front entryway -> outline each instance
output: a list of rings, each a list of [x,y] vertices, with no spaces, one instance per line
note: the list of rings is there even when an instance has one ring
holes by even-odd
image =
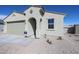
[[[28,27],[29,33],[30,35],[35,37],[36,39],[36,19],[32,17],[32,19],[31,17],[28,21]]]

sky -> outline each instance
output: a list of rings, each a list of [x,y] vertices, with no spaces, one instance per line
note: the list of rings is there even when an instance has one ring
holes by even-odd
[[[42,5],[42,7],[43,7],[45,11],[52,12],[58,12],[66,14],[64,18],[64,25],[68,25],[79,24],[79,6],[77,5]],[[27,8],[31,6],[27,5],[0,5],[0,19],[4,19],[6,17],[14,11],[17,12],[21,12],[21,13],[25,11],[26,9],[27,11]]]

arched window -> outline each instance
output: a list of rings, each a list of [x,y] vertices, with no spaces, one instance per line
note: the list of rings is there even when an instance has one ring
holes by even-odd
[[[39,11],[41,16],[43,16],[45,12],[43,11],[45,10],[41,9]]]
[[[30,14],[34,13],[32,12],[34,11],[30,10]]]

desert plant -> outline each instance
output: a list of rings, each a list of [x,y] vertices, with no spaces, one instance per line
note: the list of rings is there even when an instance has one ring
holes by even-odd
[[[48,38],[46,42],[49,44],[52,44],[52,40],[51,42]]]
[[[62,40],[62,37],[60,36],[56,39],[58,40]]]

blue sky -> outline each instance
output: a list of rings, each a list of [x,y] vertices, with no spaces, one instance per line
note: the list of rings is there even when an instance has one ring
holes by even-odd
[[[51,12],[56,12],[65,13],[66,15],[64,19],[64,24],[67,25],[75,24],[79,24],[79,6],[77,5],[43,5],[43,7],[46,11]],[[14,11],[18,12],[22,12],[26,10],[29,6],[25,5],[16,5],[18,6],[14,5],[0,5],[0,19],[3,19],[4,18]]]

